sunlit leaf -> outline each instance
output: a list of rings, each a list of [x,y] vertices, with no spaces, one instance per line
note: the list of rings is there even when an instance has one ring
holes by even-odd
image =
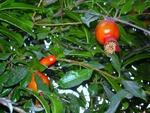
[[[80,84],[84,81],[89,79],[91,76],[93,71],[89,69],[81,69],[83,70],[78,70],[72,71],[74,70],[67,72],[69,73],[67,73],[60,79],[59,83],[61,87],[66,88],[70,88],[76,86]]]

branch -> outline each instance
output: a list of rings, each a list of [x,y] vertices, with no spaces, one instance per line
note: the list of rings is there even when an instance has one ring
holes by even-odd
[[[34,25],[39,26],[62,26],[71,25],[75,25],[82,24],[82,22],[75,22],[71,23],[67,22],[69,23],[65,23],[53,24],[48,24],[36,23],[35,21]]]
[[[124,60],[125,60],[131,57],[132,56],[137,54],[147,48],[150,48],[150,44],[147,44],[141,48],[135,50],[126,56],[121,59]]]
[[[104,71],[98,69],[94,67],[89,65],[82,62],[74,61],[76,60],[63,59],[58,59],[58,60],[67,62],[72,63],[78,64],[78,65],[92,69],[98,72],[103,75],[105,75],[116,80],[118,78],[116,77],[111,75]]]
[[[132,24],[128,22],[117,18],[113,18],[114,20],[119,22],[122,23],[126,24],[127,25],[131,26],[140,30],[148,34],[149,35],[150,35],[150,31],[140,27],[136,25]]]
[[[32,17],[32,20],[35,21],[35,19],[34,18],[37,12],[38,11],[35,11]],[[38,4],[38,6],[39,8],[43,0],[40,0]]]

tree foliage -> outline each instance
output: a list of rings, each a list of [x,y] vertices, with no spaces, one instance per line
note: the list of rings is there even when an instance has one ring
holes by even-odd
[[[32,111],[43,113],[83,113],[94,113],[137,112],[150,112],[150,85],[150,64],[150,1],[148,0],[65,0],[1,0],[0,3],[0,108],[0,112],[21,113]],[[120,37],[118,41],[121,49],[121,51],[111,55],[106,54],[102,47],[96,40],[94,31],[97,23],[105,19],[112,19],[118,24],[120,31]],[[28,88],[27,87],[30,81],[32,73],[36,70],[38,70],[46,74],[50,79],[51,85],[48,90],[42,82],[40,78],[36,76],[36,81],[38,85],[39,92],[42,92],[43,96],[39,95],[39,93]],[[39,62],[40,59],[49,55],[55,55],[57,59],[56,63],[50,67],[42,66]]]

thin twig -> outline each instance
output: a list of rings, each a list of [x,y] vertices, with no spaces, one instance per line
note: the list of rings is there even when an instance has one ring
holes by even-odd
[[[115,16],[114,14],[114,18],[116,18],[120,9],[118,8],[116,11]]]
[[[34,18],[37,12],[38,11],[35,11],[32,17],[33,22],[34,20]],[[38,6],[39,8],[43,0],[40,0],[38,4]]]
[[[108,16],[109,14],[101,5],[96,2],[95,2],[97,6],[99,6]]]
[[[53,24],[48,24],[36,23],[35,21],[34,25],[39,26],[62,26],[71,25],[75,25],[82,24],[82,22],[75,22],[71,23],[67,22],[69,23],[65,23]]]
[[[135,55],[144,50],[147,48],[150,48],[150,44],[146,44],[146,45],[140,48],[135,50],[126,56],[121,59],[124,60],[125,60],[133,56],[134,55]]]
[[[118,21],[119,22],[133,27],[143,31],[144,32],[150,35],[150,31],[140,27],[136,25],[123,20],[116,18],[112,18],[115,20],[113,21]]]
[[[92,69],[98,72],[103,75],[105,75],[116,80],[118,78],[116,77],[111,75],[104,71],[98,69],[92,66],[86,64],[82,62],[74,61],[76,60],[63,59],[58,59],[58,60],[67,62],[72,63],[74,63],[82,66],[85,67]]]

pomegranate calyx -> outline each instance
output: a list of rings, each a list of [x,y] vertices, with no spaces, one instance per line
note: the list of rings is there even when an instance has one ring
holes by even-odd
[[[116,50],[117,53],[118,51],[119,53],[120,49],[118,42],[115,40],[111,40],[107,41],[104,45],[104,49],[107,54],[114,54]]]

